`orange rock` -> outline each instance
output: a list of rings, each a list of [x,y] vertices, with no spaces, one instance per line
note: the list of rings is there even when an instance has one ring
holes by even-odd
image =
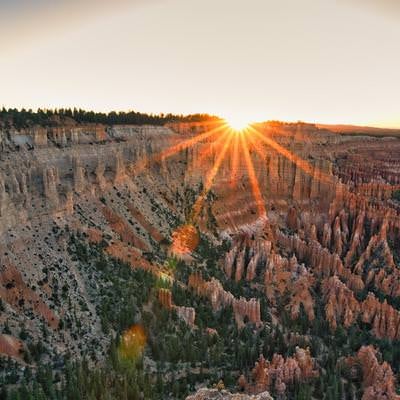
[[[391,368],[387,362],[379,363],[377,356],[377,350],[371,345],[369,346],[362,346],[359,350],[356,356],[347,360],[349,365],[358,364],[362,372],[362,386],[364,390],[362,400],[399,400],[400,396],[396,394],[395,385],[395,377]]]
[[[334,331],[337,327],[339,323],[348,328],[355,322],[360,311],[360,306],[353,293],[345,284],[341,282],[337,276],[333,276],[333,277],[325,279],[322,284],[322,291],[326,304],[325,311],[327,320]]]
[[[266,361],[262,355],[260,357],[252,371],[253,385],[253,391],[260,392],[274,388],[280,396],[284,395],[288,385],[292,385],[295,383],[304,382],[319,375],[315,361],[311,356],[309,349],[304,349],[296,347],[294,356],[285,358],[278,354],[274,354],[271,362]]]
[[[254,298],[247,300],[244,298],[237,299],[229,292],[224,290],[221,284],[217,279],[213,278],[209,281],[205,281],[198,272],[197,274],[190,274],[188,282],[188,286],[194,290],[198,295],[206,297],[210,300],[213,310],[217,310],[223,307],[232,306],[234,313],[236,322],[239,327],[243,327],[246,317],[250,323],[251,322],[257,325],[261,325],[260,300]]]
[[[8,259],[3,259],[4,264],[0,272],[0,298],[17,309],[25,307],[32,307],[35,313],[40,315],[53,329],[57,328],[59,323],[59,318],[39,296],[37,293],[27,286],[23,279],[21,274],[14,265],[10,263]],[[24,304],[19,303],[22,299]]]

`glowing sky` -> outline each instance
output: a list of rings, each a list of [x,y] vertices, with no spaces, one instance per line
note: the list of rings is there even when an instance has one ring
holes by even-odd
[[[240,115],[251,120],[277,119],[378,125],[400,127],[400,2],[396,0],[133,0],[100,1],[89,0],[0,0],[0,107],[79,107],[104,111],[133,109],[141,111],[185,113],[206,112],[223,116]]]

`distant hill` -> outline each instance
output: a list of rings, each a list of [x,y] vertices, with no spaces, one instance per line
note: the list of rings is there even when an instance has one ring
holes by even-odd
[[[315,124],[318,128],[325,129],[335,132],[346,135],[354,135],[359,134],[371,136],[391,136],[400,137],[400,129],[381,128],[373,127],[362,126],[348,125],[341,125],[319,124]]]

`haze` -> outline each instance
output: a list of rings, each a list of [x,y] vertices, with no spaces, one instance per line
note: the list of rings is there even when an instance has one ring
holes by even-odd
[[[185,113],[206,112],[227,117],[238,115],[249,120],[281,119],[328,123],[345,123],[392,127],[400,127],[400,51],[400,8],[396,1],[260,0],[235,1],[223,0],[116,1],[111,2],[85,1],[38,1],[34,2],[2,0],[0,4],[0,43],[2,57],[0,71],[0,105],[7,107],[78,107],[103,111],[135,109],[139,111]]]

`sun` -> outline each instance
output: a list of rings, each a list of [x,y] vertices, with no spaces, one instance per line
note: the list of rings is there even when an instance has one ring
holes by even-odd
[[[252,122],[251,122],[247,119],[239,115],[233,115],[235,116],[230,116],[225,118],[226,123],[233,131],[240,132],[244,131],[250,127]]]
[[[185,138],[155,154],[150,159],[140,160],[132,170],[141,172],[151,163],[159,163],[170,157],[200,144],[199,155],[196,159],[196,167],[201,166],[204,173],[203,189],[199,193],[192,206],[189,214],[184,224],[177,228],[172,235],[173,242],[170,250],[173,255],[180,256],[190,255],[199,244],[199,236],[196,228],[203,218],[208,195],[225,160],[230,170],[230,174],[224,171],[224,182],[228,183],[231,189],[238,188],[245,173],[247,175],[251,192],[253,196],[253,203],[257,210],[259,217],[267,218],[267,203],[264,198],[259,179],[259,171],[255,167],[253,161],[254,155],[265,162],[266,156],[271,149],[284,157],[290,162],[294,164],[306,174],[310,176],[317,176],[320,182],[334,184],[332,177],[319,170],[313,165],[277,142],[272,135],[287,134],[277,129],[272,132],[262,129],[262,123],[244,118],[242,114],[229,117],[225,115],[210,122],[201,133]]]

